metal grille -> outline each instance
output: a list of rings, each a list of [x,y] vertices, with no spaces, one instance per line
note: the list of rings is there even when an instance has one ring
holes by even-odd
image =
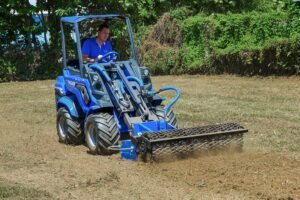
[[[164,131],[156,133],[147,133],[142,136],[142,140],[144,144],[144,147],[147,146],[147,151],[155,158],[167,155],[182,154],[187,154],[191,152],[202,151],[208,151],[214,149],[222,149],[230,147],[241,147],[243,143],[243,133],[248,130],[239,125],[235,123],[226,123],[228,124],[213,125],[200,127],[181,129],[174,130],[168,131]]]
[[[242,147],[243,141],[243,133],[239,133],[241,134],[232,134],[220,135],[208,136],[191,139],[185,139],[178,141],[167,142],[161,143],[156,143],[152,144],[152,155],[155,159],[157,157],[178,154],[187,154],[187,153],[204,151],[215,150],[223,149],[232,147],[236,148],[238,147]]]

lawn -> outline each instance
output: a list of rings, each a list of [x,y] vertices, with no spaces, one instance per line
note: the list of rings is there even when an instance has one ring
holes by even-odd
[[[287,199],[292,196],[296,200],[300,195],[299,179],[300,173],[299,165],[300,151],[300,77],[241,77],[225,75],[222,76],[165,76],[153,77],[152,81],[156,89],[163,86],[172,85],[179,87],[182,93],[180,99],[173,109],[177,115],[180,127],[189,127],[229,122],[237,122],[249,129],[249,133],[245,134],[244,146],[245,152],[240,154],[195,158],[167,163],[149,165],[137,162],[121,161],[119,155],[107,156],[93,156],[87,153],[87,149],[84,145],[76,146],[67,146],[59,143],[56,133],[54,91],[54,80],[23,82],[0,83],[0,199],[100,199],[147,199],[212,199]],[[165,95],[171,98],[171,92]],[[135,175],[131,176],[132,171]]]
[[[194,126],[234,121],[240,123],[249,129],[249,134],[247,134],[245,144],[247,148],[259,149],[265,151],[284,152],[288,152],[294,155],[299,155],[300,151],[300,78],[269,77],[265,78],[257,77],[247,78],[249,77],[223,76],[165,76],[163,77],[155,77],[153,81],[156,87],[167,85],[175,85],[181,89],[182,93],[182,97],[174,109],[178,115],[179,121],[181,127],[190,127]]]

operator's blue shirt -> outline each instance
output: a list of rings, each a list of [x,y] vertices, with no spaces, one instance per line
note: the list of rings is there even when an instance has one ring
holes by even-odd
[[[112,47],[110,41],[106,41],[101,45],[97,43],[96,38],[95,36],[94,38],[90,38],[85,41],[82,48],[82,54],[84,54],[88,55],[88,58],[92,58],[93,59],[100,55],[103,55],[111,51],[112,51]]]

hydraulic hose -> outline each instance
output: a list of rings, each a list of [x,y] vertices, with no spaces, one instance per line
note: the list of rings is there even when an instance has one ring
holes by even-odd
[[[135,81],[137,84],[138,82],[138,84],[142,90],[144,88],[144,84],[141,80],[136,77],[132,76],[127,76],[127,80],[130,81]]]
[[[159,93],[167,91],[171,91],[171,90],[176,92],[176,95],[170,102],[167,106],[165,106],[164,114],[166,115],[169,111],[172,106],[177,102],[180,97],[180,93],[181,94],[179,89],[177,87],[171,86],[168,86],[164,87],[160,89],[155,93]]]

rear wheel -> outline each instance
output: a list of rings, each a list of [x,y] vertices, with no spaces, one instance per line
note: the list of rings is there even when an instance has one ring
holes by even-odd
[[[165,109],[165,106],[161,105],[157,106],[156,105],[154,112],[156,116],[160,119],[163,119],[167,121],[168,123],[177,128],[178,126],[177,119],[175,114],[172,110],[168,110],[170,111],[165,115],[164,113]]]
[[[60,108],[57,113],[57,133],[59,138],[59,142],[67,144],[71,144],[75,145],[80,144],[82,143],[84,139],[84,135],[82,130],[82,126],[80,122],[76,119],[72,118],[67,109],[64,108]]]
[[[117,145],[120,138],[117,125],[114,119],[113,115],[112,115],[108,113],[99,113],[95,114],[92,114],[87,118],[85,126],[85,137],[86,143],[90,151],[90,153],[95,154],[106,155],[110,155],[114,153],[117,153],[117,151],[111,150],[110,151],[109,147]]]

